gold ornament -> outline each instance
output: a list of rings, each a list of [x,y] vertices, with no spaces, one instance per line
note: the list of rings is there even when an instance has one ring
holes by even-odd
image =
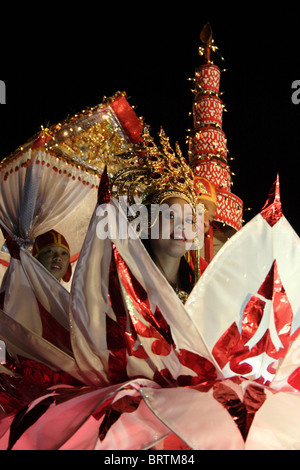
[[[159,135],[160,141],[160,146],[158,147],[149,132],[148,126],[144,126],[142,141],[134,145],[131,150],[126,156],[128,165],[115,174],[111,181],[111,194],[116,197],[125,196],[128,198],[128,204],[135,204],[138,200],[147,205],[154,204],[160,204],[167,199],[173,197],[180,197],[190,204],[195,212],[198,198],[194,188],[194,176],[189,166],[186,162],[178,145],[176,142],[176,153],[171,147],[168,138],[161,127]]]

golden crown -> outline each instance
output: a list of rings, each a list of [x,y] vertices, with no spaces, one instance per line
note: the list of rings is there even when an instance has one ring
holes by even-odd
[[[194,178],[193,173],[183,156],[178,143],[176,143],[176,151],[173,150],[170,144],[169,139],[161,127],[159,134],[160,142],[159,148],[150,134],[148,126],[144,126],[142,138],[126,155],[121,156],[129,161],[127,166],[115,174],[111,181],[111,194],[116,197],[127,196],[129,204],[135,203],[139,200],[145,204],[160,204],[169,197],[180,197],[187,201],[194,208],[197,203],[197,195],[194,188]]]

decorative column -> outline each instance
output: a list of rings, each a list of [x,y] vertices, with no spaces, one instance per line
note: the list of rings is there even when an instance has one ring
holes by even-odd
[[[204,27],[200,36],[203,46],[199,48],[199,54],[204,57],[204,64],[195,69],[195,86],[193,91],[195,95],[193,106],[193,120],[194,128],[189,138],[189,163],[195,175],[203,177],[210,181],[216,188],[218,206],[213,229],[213,238],[210,234],[209,245],[206,239],[206,259],[211,260],[211,253],[215,253],[232,234],[239,230],[242,226],[243,201],[231,192],[232,181],[230,168],[227,159],[228,150],[226,136],[222,128],[224,105],[219,96],[220,80],[221,72],[219,67],[212,62],[210,56],[217,48],[214,44],[211,27],[208,22]],[[211,248],[214,243],[214,249]]]

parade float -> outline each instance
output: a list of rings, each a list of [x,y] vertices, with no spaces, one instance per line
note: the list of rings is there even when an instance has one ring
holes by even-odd
[[[194,104],[195,134],[190,143],[190,165],[197,176],[209,177],[216,185],[219,204],[216,221],[235,231],[213,258],[184,303],[152,261],[138,237],[119,239],[109,232],[106,238],[97,237],[97,227],[105,215],[98,210],[103,203],[107,208],[111,224],[122,221],[122,211],[117,200],[111,197],[108,180],[124,166],[124,154],[140,140],[142,125],[123,94],[118,94],[102,103],[40,133],[2,162],[0,176],[0,223],[4,235],[1,256],[3,270],[0,338],[8,353],[2,361],[0,380],[0,449],[57,450],[202,450],[299,449],[300,366],[299,362],[300,302],[298,285],[300,261],[300,240],[282,213],[279,176],[266,196],[267,202],[260,212],[245,226],[241,227],[242,203],[231,191],[225,136],[221,126],[222,104],[218,96],[218,70],[207,62],[197,73],[198,93]],[[36,236],[52,228],[60,232],[69,240],[73,273],[69,286],[64,286],[51,276],[31,254],[31,246]],[[210,34],[206,39],[206,60],[210,41]]]

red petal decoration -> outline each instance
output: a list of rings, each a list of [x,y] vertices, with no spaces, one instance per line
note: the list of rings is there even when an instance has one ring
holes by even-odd
[[[217,342],[214,347],[212,353],[222,369],[229,362],[231,370],[237,374],[244,375],[252,372],[252,365],[244,361],[264,353],[275,360],[284,357],[289,346],[290,341],[295,337],[295,332],[291,337],[291,328],[293,317],[293,312],[291,306],[279,275],[276,259],[268,274],[258,290],[257,294],[265,298],[265,301],[256,295],[252,295],[244,309],[240,333],[236,323],[233,323]],[[274,316],[274,323],[275,327],[270,333],[270,320],[267,319],[265,331],[262,331],[257,340],[250,348],[247,344],[254,336],[259,329],[266,311],[267,302],[272,302],[272,313]],[[270,373],[275,373],[271,363],[266,370]]]
[[[166,369],[156,370],[154,374],[153,380],[162,387],[167,387],[171,385],[171,386],[176,384],[176,381],[169,370],[165,368]]]
[[[215,381],[217,377],[215,366],[211,362],[205,358],[197,354],[190,351],[184,349],[180,349],[179,357],[180,363],[194,371],[197,375],[196,376],[184,375],[179,376],[177,380],[179,386],[184,386],[197,385],[197,389],[202,391],[206,391],[210,389]]]
[[[126,326],[126,311],[121,293],[121,290],[118,276],[116,263],[113,255],[111,259],[109,278],[109,295],[110,303],[116,317],[116,322],[107,315],[106,318],[106,340],[108,349],[111,353],[109,354],[108,367],[109,376],[112,383],[119,383],[128,380],[126,369],[127,367],[127,350],[125,338]]]
[[[262,216],[269,224],[272,228],[283,216],[283,215],[280,197],[280,193],[279,176],[277,176],[277,179],[273,185],[271,189],[267,200],[265,204],[260,213]]]
[[[42,335],[45,339],[66,352],[72,355],[72,349],[70,336],[70,332],[63,327],[42,305],[36,298],[39,309],[43,332]]]
[[[162,341],[157,339],[158,340],[153,341],[151,348],[152,352],[157,355],[161,356],[165,356],[169,355],[171,351],[171,347],[166,341]]]
[[[233,323],[227,330],[220,338],[217,342],[213,348],[212,353],[217,362],[222,370],[226,364],[234,357],[235,352],[242,348],[243,348],[243,344],[241,340],[241,336],[236,323]]]
[[[242,338],[243,344],[247,343],[252,337],[257,330],[262,319],[266,302],[256,296],[252,296],[245,307],[243,314],[242,329]]]
[[[234,390],[222,382],[217,382],[214,386],[213,391],[213,395],[216,400],[223,405],[226,410],[227,410],[238,427],[245,441],[246,439],[255,414],[266,400],[266,396],[263,388],[253,385],[249,385],[246,389],[243,402],[240,399]]]
[[[288,383],[293,387],[299,391],[300,391],[300,367],[298,367],[290,376],[288,379]]]
[[[15,413],[35,399],[43,394],[44,391],[48,388],[62,383],[76,386],[83,385],[67,373],[63,372],[54,371],[47,366],[30,359],[19,357],[17,364],[7,354],[6,368],[17,374],[17,377],[11,376],[7,374],[0,374],[0,411],[4,411],[6,414],[11,413]]]
[[[148,357],[147,353],[146,352],[141,344],[136,345],[137,339],[136,335],[132,333],[126,332],[125,334],[125,338],[128,350],[130,355],[133,356],[137,357],[141,359],[147,359]]]
[[[156,355],[159,351],[161,355],[167,355],[171,350],[171,346],[174,344],[171,335],[169,326],[157,308],[156,313],[153,315],[147,295],[147,293],[139,282],[135,278],[118,252],[115,247],[113,249],[116,263],[121,282],[125,288],[133,305],[139,312],[147,323],[145,324],[139,320],[129,311],[130,317],[134,331],[139,335],[143,337],[154,338],[159,340],[161,344],[156,343],[152,350]]]

